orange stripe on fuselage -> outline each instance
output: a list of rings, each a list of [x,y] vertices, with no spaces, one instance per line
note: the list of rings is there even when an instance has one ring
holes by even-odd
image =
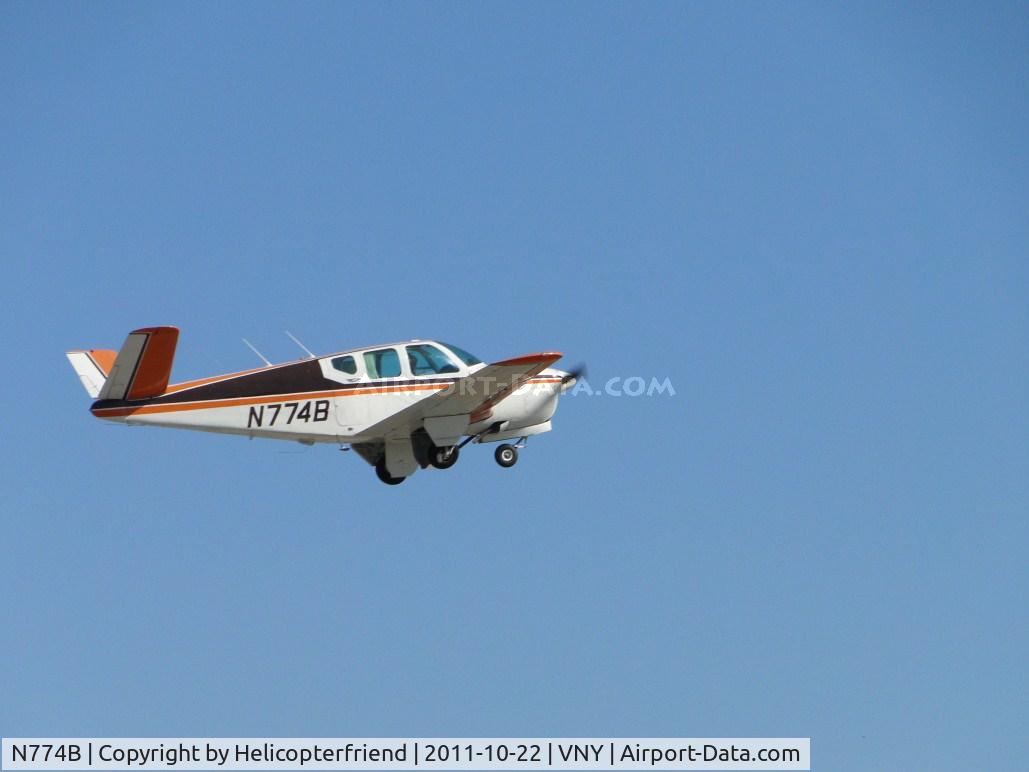
[[[302,400],[434,390],[439,391],[449,388],[453,382],[447,383],[435,383],[363,388],[328,391],[273,395],[182,403],[144,405],[137,407],[96,408],[91,411],[98,417],[120,417],[136,415],[160,414],[196,410],[254,405],[296,400]],[[526,383],[559,383],[560,379],[534,379]]]
[[[156,414],[215,408],[243,406],[286,401],[377,394],[429,390],[442,390],[450,385],[437,383],[400,387],[387,387],[287,394],[181,403],[145,405],[137,407],[100,408],[92,411],[99,416],[125,416],[137,414]]]

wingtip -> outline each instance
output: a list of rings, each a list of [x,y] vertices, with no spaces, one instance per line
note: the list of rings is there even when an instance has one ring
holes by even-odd
[[[534,364],[543,364],[548,365],[560,359],[563,355],[561,352],[537,352],[496,362],[493,364],[501,366],[518,366]]]

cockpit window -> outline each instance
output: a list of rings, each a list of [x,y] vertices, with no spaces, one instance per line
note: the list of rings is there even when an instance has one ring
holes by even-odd
[[[386,378],[399,377],[401,373],[400,361],[396,350],[392,348],[387,348],[364,353],[365,364],[369,378]]]
[[[357,366],[353,356],[340,356],[332,359],[331,362],[332,366],[337,370],[349,375],[354,375],[357,371]]]
[[[445,345],[467,366],[477,365],[482,363],[482,361],[473,355],[456,346],[446,343]]]
[[[444,352],[434,346],[425,344],[405,346],[412,375],[429,375],[449,373],[457,373],[459,369]]]

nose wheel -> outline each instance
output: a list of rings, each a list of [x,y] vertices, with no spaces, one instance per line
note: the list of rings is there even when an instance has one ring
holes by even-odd
[[[515,446],[508,444],[502,444],[495,450],[495,461],[502,467],[509,468],[515,465],[518,459],[518,451]]]

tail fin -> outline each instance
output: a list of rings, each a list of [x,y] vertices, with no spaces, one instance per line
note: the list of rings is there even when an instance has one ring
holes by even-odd
[[[119,353],[104,350],[74,351],[66,353],[68,358],[90,396],[96,399],[119,399],[138,400],[159,395],[165,391],[170,377],[179,331],[176,327],[164,326],[144,328],[130,332]]]
[[[87,392],[91,398],[97,399],[114,364],[117,353],[110,350],[78,350],[65,353],[67,357]]]
[[[142,328],[129,333],[99,394],[99,399],[120,399],[137,400],[155,396],[164,392],[168,384],[179,333],[177,328],[169,326]]]

